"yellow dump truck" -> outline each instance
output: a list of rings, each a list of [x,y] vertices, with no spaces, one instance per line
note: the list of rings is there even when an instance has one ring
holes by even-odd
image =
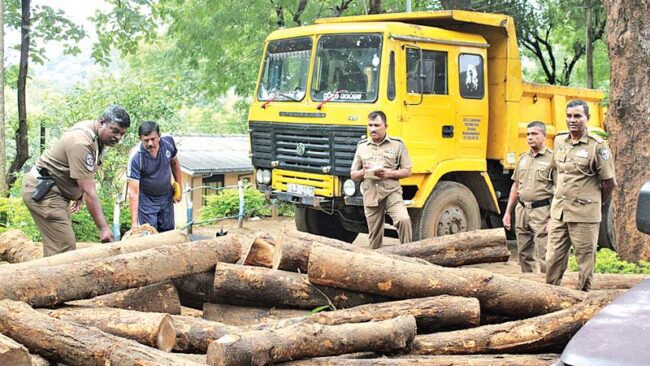
[[[296,206],[296,225],[299,230],[351,241],[361,232],[367,232],[359,184],[351,181],[349,173],[358,141],[366,136],[367,114],[379,109],[387,114],[389,135],[399,137],[405,142],[413,162],[412,176],[400,181],[413,223],[414,240],[498,225],[511,185],[510,177],[518,156],[526,150],[526,125],[535,119],[547,123],[547,143],[551,145],[557,132],[565,129],[565,105],[570,99],[581,98],[589,104],[591,115],[590,128],[603,130],[602,91],[523,83],[521,64],[513,20],[510,16],[462,11],[435,11],[319,19],[314,25],[274,31],[267,38],[256,91],[249,111],[249,121],[252,161],[256,171],[257,187],[269,196]]]

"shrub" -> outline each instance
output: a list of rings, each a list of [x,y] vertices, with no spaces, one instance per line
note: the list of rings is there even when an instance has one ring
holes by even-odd
[[[21,198],[11,197],[0,197],[0,232],[3,232],[10,228],[22,230],[32,241],[41,241],[41,235],[27,208]]]
[[[608,273],[631,274],[650,274],[650,262],[641,261],[637,264],[624,261],[619,258],[616,252],[608,249],[602,249],[597,252],[595,269],[595,273]],[[569,262],[569,268],[573,271],[578,271],[579,269],[574,255],[571,255]]]
[[[239,195],[237,189],[225,189],[214,195],[211,195],[206,198],[207,204],[202,208],[201,221],[207,221],[225,217],[238,215],[239,211]],[[244,190],[245,207],[244,212],[245,217],[264,216],[271,216],[271,205],[265,198],[263,193],[254,188],[250,187]],[[293,216],[293,208],[291,205],[279,203],[278,206],[278,214],[284,216]]]

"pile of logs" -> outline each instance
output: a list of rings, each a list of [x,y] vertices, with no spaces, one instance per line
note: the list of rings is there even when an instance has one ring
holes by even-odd
[[[235,235],[194,242],[178,230],[105,245],[97,245],[46,258],[33,257],[0,267],[0,365],[264,365],[285,363],[295,365],[551,365],[572,335],[623,288],[629,288],[643,279],[639,276],[595,276],[595,286],[604,289],[587,294],[570,288],[545,285],[538,275],[501,275],[460,265],[508,261],[509,254],[503,229],[478,231],[428,239],[373,251],[330,239],[290,230],[284,230],[275,238],[263,233],[244,249]],[[18,245],[33,245],[23,238],[4,245],[13,253],[20,252]],[[202,318],[186,315],[186,306],[202,310]]]

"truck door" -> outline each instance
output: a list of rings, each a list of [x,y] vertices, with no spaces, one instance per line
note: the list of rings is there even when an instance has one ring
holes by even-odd
[[[408,149],[414,163],[413,172],[431,172],[439,161],[450,159],[454,158],[456,147],[455,137],[458,132],[455,123],[455,103],[449,92],[449,58],[450,50],[440,45],[424,44],[420,46],[405,45],[401,56],[404,61],[401,75],[404,99],[403,120],[401,135],[407,142]]]

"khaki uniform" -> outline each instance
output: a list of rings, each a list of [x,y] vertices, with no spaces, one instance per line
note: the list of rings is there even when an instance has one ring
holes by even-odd
[[[382,247],[383,242],[385,213],[389,215],[398,231],[401,243],[411,242],[412,238],[412,230],[411,221],[403,200],[401,186],[398,179],[377,179],[365,178],[361,183],[361,191],[363,195],[364,211],[368,224],[370,247],[374,249]],[[387,169],[394,170],[412,167],[412,163],[404,144],[400,139],[386,136],[383,141],[377,144],[370,139],[364,139],[358,143],[351,170],[361,170],[364,164],[380,165]]]
[[[76,249],[76,242],[71,221],[70,202],[82,198],[82,192],[76,181],[81,180],[94,179],[102,158],[97,135],[97,130],[93,121],[84,121],[75,125],[69,130],[48,150],[39,158],[32,170],[25,175],[22,188],[22,197],[42,235],[43,241],[43,255],[48,256]],[[39,175],[37,168],[45,168],[56,183],[40,202],[36,202],[31,198]]]
[[[518,184],[517,198],[518,202],[515,208],[515,231],[517,239],[519,262],[523,272],[535,272],[537,262],[542,273],[546,272],[546,259],[547,237],[546,226],[550,217],[550,206],[553,195],[556,170],[548,168],[553,158],[553,152],[549,149],[545,148],[536,154],[531,150],[519,156],[519,162],[512,177]]]
[[[598,136],[586,133],[577,143],[572,143],[568,134],[559,134],[555,139],[555,152],[551,167],[557,170],[557,183],[551,209],[551,220],[548,244],[546,283],[560,285],[563,274],[567,267],[570,248],[573,245],[579,268],[579,289],[585,291],[590,290],[595,263],[595,254],[601,217],[601,181],[614,178],[614,166],[611,152],[606,142]]]

